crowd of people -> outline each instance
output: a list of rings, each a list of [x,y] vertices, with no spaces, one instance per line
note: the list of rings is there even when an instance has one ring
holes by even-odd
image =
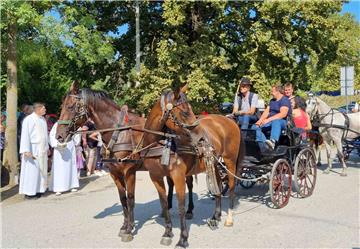
[[[96,175],[102,176],[107,174],[101,162],[101,157],[102,139],[100,133],[96,132],[94,124],[90,118],[84,126],[79,128],[79,132],[65,143],[60,143],[56,138],[56,131],[58,124],[53,116],[46,114],[46,108],[44,103],[35,103],[32,105],[22,105],[22,112],[18,115],[17,122],[18,129],[17,133],[19,153],[19,158],[21,162],[19,184],[19,194],[24,194],[26,199],[36,199],[40,197],[48,190],[58,195],[68,191],[74,192],[78,191],[80,174],[86,167],[86,176]],[[1,160],[3,157],[3,150],[5,143],[6,114],[2,113],[1,120]],[[82,131],[93,131],[95,132],[80,133]]]
[[[240,81],[235,96],[232,114],[229,117],[235,118],[242,129],[251,129],[256,131],[256,140],[262,153],[274,150],[279,141],[281,133],[287,126],[289,120],[293,121],[296,128],[302,138],[306,139],[306,132],[312,129],[310,118],[306,112],[306,105],[305,100],[298,96],[294,96],[294,86],[290,83],[286,83],[284,86],[280,85],[273,85],[271,89],[272,98],[267,106],[262,113],[259,113],[258,106],[258,95],[250,91],[252,83],[251,83],[250,79],[244,77]],[[270,131],[270,138],[266,138],[265,133],[266,131]]]

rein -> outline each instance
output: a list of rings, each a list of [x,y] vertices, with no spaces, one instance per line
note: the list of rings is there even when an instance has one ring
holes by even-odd
[[[349,128],[350,125],[349,118],[346,114],[335,110],[334,108],[330,108],[330,109],[327,113],[323,114],[319,114],[317,109],[316,112],[318,112],[313,115],[314,116],[313,120],[314,126],[320,127],[324,127],[325,129],[321,133],[325,132],[326,131],[331,128],[334,128],[343,130],[342,135],[342,141],[344,141],[347,136],[349,131],[353,132],[360,135],[360,133]],[[334,124],[334,115],[340,113],[344,116],[345,121],[345,125],[338,125]],[[331,119],[330,123],[321,123],[327,116],[331,115]]]
[[[110,152],[111,152],[113,146],[116,142],[121,131],[132,130],[145,133],[149,133],[161,136],[168,138],[177,138],[180,136],[164,132],[156,131],[143,128],[135,128],[139,125],[124,126],[123,124],[124,118],[127,114],[127,109],[121,111],[120,118],[120,124],[117,124],[117,127],[111,128],[98,129],[89,131],[76,131],[76,125],[77,121],[83,118],[88,119],[88,109],[81,91],[78,95],[70,94],[67,96],[73,97],[77,100],[73,108],[75,108],[75,114],[73,118],[69,120],[58,120],[58,124],[62,125],[66,125],[69,132],[69,136],[80,133],[83,134],[89,134],[94,132],[98,132],[100,133],[113,131],[112,138],[107,146],[104,144],[105,149]],[[151,147],[159,142],[156,142],[142,148],[142,139],[136,146],[133,150],[131,154],[124,158],[117,160],[120,162],[128,161],[133,155],[150,148]]]
[[[69,132],[72,134],[82,133],[89,134],[94,132],[98,132],[100,133],[104,132],[120,130],[120,131],[127,130],[133,130],[146,133],[149,133],[162,136],[172,138],[176,138],[180,136],[174,134],[156,131],[143,128],[144,129],[135,128],[133,127],[139,126],[141,125],[131,125],[133,126],[128,126],[112,128],[107,128],[94,130],[88,131],[81,131]]]

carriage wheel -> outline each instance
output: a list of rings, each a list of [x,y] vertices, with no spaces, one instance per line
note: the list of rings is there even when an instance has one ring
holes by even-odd
[[[313,191],[315,187],[317,171],[315,154],[312,148],[305,148],[300,151],[296,158],[294,167],[295,185],[297,191],[300,196],[304,198],[312,195]]]
[[[271,176],[270,181],[270,187],[269,185],[270,191],[271,199],[273,203],[277,208],[281,208],[287,205],[288,202],[291,194],[292,175],[290,166],[288,162],[284,159],[278,159],[274,164],[272,168]]]
[[[254,186],[256,182],[254,181],[249,181],[239,180],[240,185],[244,188],[247,189],[249,189]],[[246,171],[241,174],[241,178],[250,179],[254,179],[256,178],[255,174],[254,174],[247,170],[248,171]]]

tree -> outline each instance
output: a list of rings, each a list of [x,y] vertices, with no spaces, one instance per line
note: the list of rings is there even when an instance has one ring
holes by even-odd
[[[16,47],[19,31],[19,27],[24,29],[29,33],[33,32],[33,28],[40,19],[40,15],[39,14],[49,7],[49,3],[18,1],[2,1],[0,8],[2,18],[1,26],[2,34],[6,33],[7,37],[1,36],[2,40],[7,44],[7,90],[6,95],[7,125],[5,136],[6,140],[5,157],[8,161],[6,163],[9,169],[10,180],[9,184],[14,184],[15,175],[19,174],[17,169],[18,163],[17,132],[17,115],[16,117],[18,96],[17,87],[17,47]]]

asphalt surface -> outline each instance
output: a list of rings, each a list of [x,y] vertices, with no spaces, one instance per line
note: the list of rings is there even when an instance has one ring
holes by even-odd
[[[242,248],[246,247],[267,248],[349,248],[360,247],[359,228],[359,196],[360,157],[352,155],[348,163],[348,177],[340,177],[341,167],[335,162],[333,171],[328,175],[321,173],[326,167],[319,167],[315,191],[309,198],[301,199],[293,195],[287,206],[282,209],[275,209],[271,207],[267,184],[257,184],[251,190],[246,190],[239,186],[236,188],[239,204],[234,213],[234,226],[230,228],[223,226],[228,204],[228,198],[222,198],[223,218],[218,230],[211,231],[204,221],[213,214],[215,202],[208,196],[204,174],[198,176],[198,184],[194,184],[194,193],[195,207],[193,220],[187,222],[189,230],[189,248]],[[1,235],[1,248],[41,247],[84,248],[168,248],[159,244],[164,231],[163,220],[160,216],[160,206],[157,193],[150,180],[147,172],[139,172],[137,179],[135,217],[136,221],[135,236],[133,241],[125,243],[117,235],[123,220],[122,211],[116,188],[110,176],[81,178],[81,189],[75,193],[67,193],[59,196],[49,193],[37,200],[24,200],[23,196],[17,195],[17,188],[2,190],[1,215],[2,230]],[[171,211],[175,235],[169,248],[174,247],[179,238],[179,222],[177,214],[176,201],[174,201],[174,207]]]

